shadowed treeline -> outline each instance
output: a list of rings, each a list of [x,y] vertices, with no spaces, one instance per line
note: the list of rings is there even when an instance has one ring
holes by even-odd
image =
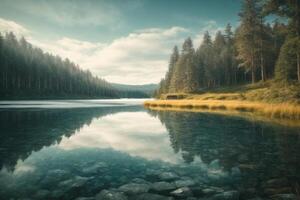
[[[79,130],[85,125],[89,125],[94,118],[99,118],[111,114],[119,112],[128,112],[140,110],[142,107],[132,106],[126,106],[122,107],[87,108],[67,109],[2,109],[0,113],[0,128],[1,132],[0,137],[0,169],[5,166],[12,169],[16,164],[18,159],[26,159],[33,151],[37,151],[46,146],[49,146],[55,143],[59,143],[63,136],[69,137]]]
[[[247,121],[239,118],[233,118],[225,116],[201,113],[177,112],[155,111],[149,111],[151,115],[157,116],[167,129],[169,134],[171,143],[174,151],[182,154],[182,158],[188,163],[194,161],[195,157],[200,157],[203,162],[209,166],[218,164],[220,168],[232,173],[232,169],[242,172],[243,184],[258,188],[258,190],[262,190],[266,181],[270,179],[283,177],[288,179],[289,190],[294,191],[294,188],[300,180],[299,172],[300,160],[299,152],[300,150],[300,140],[299,129],[280,126],[273,126],[266,124]],[[268,193],[265,190],[260,192]]]

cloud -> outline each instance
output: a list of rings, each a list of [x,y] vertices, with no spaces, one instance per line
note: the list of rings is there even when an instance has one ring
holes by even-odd
[[[1,18],[0,19],[0,32],[14,32],[16,35],[21,36],[28,36],[30,33],[30,31],[21,25],[13,21],[8,20]]]
[[[131,84],[135,84],[158,83],[168,69],[168,60],[174,45],[181,46],[185,38],[191,36],[194,40],[194,45],[197,49],[201,42],[205,31],[209,31],[212,36],[220,29],[215,21],[209,21],[204,24],[202,29],[198,32],[194,33],[183,27],[176,26],[168,28],[151,28],[138,30],[131,33],[126,36],[118,38],[109,43],[93,42],[85,41],[67,37],[63,37],[54,41],[42,40],[37,39],[24,27],[16,22],[5,20],[0,18],[0,29],[9,30],[22,34],[27,34],[27,40],[34,45],[41,48],[46,51],[64,58],[68,58],[75,63],[80,65],[81,68],[90,70],[93,74],[106,79],[111,82]]]
[[[112,115],[106,116],[100,119],[96,119],[92,121],[92,125],[85,126],[77,133],[68,138],[63,138],[58,147],[65,150],[72,150],[80,148],[92,148],[107,149],[109,148],[118,151],[125,152],[132,156],[138,156],[150,160],[159,160],[172,163],[182,163],[183,161],[180,154],[175,154],[171,146],[169,136],[167,133],[166,129],[157,118],[153,118],[145,112],[122,112]],[[111,126],[111,124],[118,124],[118,126]],[[136,123],[130,123],[134,121]]]
[[[118,38],[109,43],[92,43],[87,41],[83,41],[65,37],[55,41],[38,41],[31,38],[30,42],[39,47],[51,53],[56,54],[64,58],[68,58],[78,64],[84,69],[88,69],[94,74],[104,78],[112,82],[132,84],[157,83],[164,75],[168,66],[168,61],[172,48],[176,44],[181,44],[183,40],[189,32],[187,29],[180,27],[170,27],[172,28],[164,29],[157,28],[145,29],[136,31],[124,37]]]

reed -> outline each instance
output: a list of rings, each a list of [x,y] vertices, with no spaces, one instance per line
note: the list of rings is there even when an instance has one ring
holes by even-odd
[[[184,99],[182,100],[150,100],[144,102],[144,106],[149,108],[154,107],[166,108],[170,108],[174,107],[174,108],[206,110],[223,110],[243,112],[250,112],[255,114],[260,115],[266,116],[272,118],[278,118],[296,120],[300,120],[300,104],[284,103],[274,103],[256,102],[241,100],[214,100],[192,99]]]

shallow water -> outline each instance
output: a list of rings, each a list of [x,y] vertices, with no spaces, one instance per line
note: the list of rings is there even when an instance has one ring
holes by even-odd
[[[9,101],[0,103],[0,199],[75,199],[79,197],[89,197],[93,199],[98,194],[97,199],[105,199],[105,191],[118,199],[163,199],[167,196],[177,199],[197,198],[220,199],[250,199],[256,197],[260,197],[264,199],[282,197],[296,197],[300,179],[300,129],[251,121],[234,117],[211,114],[155,111],[148,111],[143,108],[141,100],[87,100],[62,101]],[[181,187],[185,189],[176,192],[172,192]]]

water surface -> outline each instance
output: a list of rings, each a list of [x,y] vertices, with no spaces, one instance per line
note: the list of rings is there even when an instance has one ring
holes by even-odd
[[[63,101],[8,101],[0,103],[0,199],[75,199],[79,197],[94,197],[103,190],[118,192],[130,199],[147,199],[140,193],[157,194],[164,196],[171,196],[177,199],[187,199],[188,197],[222,199],[229,195],[231,199],[248,199],[259,197],[265,199],[278,197],[283,194],[296,195],[300,178],[300,140],[299,129],[266,123],[249,121],[239,118],[213,114],[158,111],[148,111],[143,108],[141,100],[83,100]],[[125,190],[122,186],[134,183],[143,187],[140,191]],[[181,187],[188,188],[188,192],[179,194],[171,192]],[[169,183],[169,189],[166,185],[157,188],[157,182]],[[149,195],[148,199],[158,197]]]

